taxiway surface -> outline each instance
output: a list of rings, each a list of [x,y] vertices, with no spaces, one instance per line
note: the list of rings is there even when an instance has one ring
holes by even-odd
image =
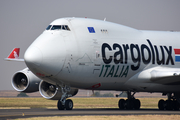
[[[149,109],[131,110],[120,110],[117,108],[108,108],[90,109],[80,109],[66,110],[60,111],[56,109],[34,108],[30,109],[0,109],[0,118],[1,120],[6,119],[24,118],[34,117],[38,117],[55,116],[73,116],[90,115],[180,115],[180,111],[163,111],[156,109]]]

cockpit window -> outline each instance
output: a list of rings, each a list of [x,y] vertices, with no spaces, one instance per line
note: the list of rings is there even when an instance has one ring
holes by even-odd
[[[62,29],[62,30],[66,30],[65,26],[63,24]]]
[[[61,30],[61,25],[53,25],[51,29],[52,30]]]
[[[70,27],[69,29],[68,25],[50,25],[45,29],[48,30],[66,30],[70,31]]]
[[[50,29],[52,25],[50,25],[45,29],[48,30]]]
[[[70,31],[69,27],[66,25],[64,25],[65,29]]]

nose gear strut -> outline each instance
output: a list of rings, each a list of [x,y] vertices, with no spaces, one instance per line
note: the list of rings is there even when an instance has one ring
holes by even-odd
[[[71,99],[67,99],[67,100],[65,99],[72,96],[73,95],[67,93],[70,92],[71,88],[68,86],[65,85],[63,86],[58,87],[61,88],[62,94],[61,98],[62,99],[58,100],[57,106],[59,110],[64,110],[64,109],[68,110],[72,110],[73,108],[73,101]]]

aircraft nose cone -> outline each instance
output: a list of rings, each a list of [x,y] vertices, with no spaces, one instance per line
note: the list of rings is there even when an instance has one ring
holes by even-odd
[[[33,46],[29,47],[26,51],[24,55],[24,59],[27,66],[29,67],[30,66],[34,66],[34,64],[37,68],[38,67],[41,65],[42,61],[42,52],[36,47]]]

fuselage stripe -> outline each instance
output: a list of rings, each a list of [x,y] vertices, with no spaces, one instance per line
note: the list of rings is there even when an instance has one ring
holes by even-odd
[[[174,51],[176,55],[179,54],[180,56],[180,49],[174,49]]]

